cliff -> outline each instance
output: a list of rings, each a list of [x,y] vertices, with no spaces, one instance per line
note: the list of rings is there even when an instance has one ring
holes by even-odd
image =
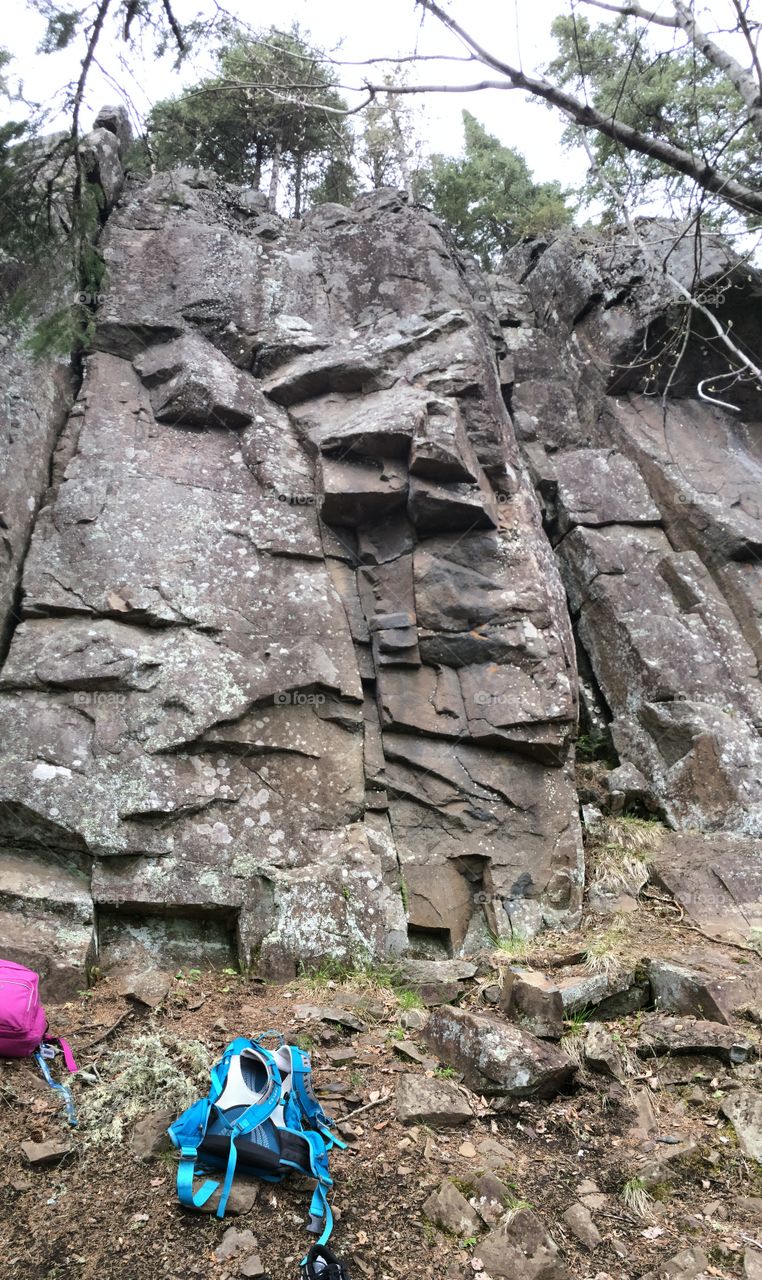
[[[258,194],[227,187],[201,171],[185,170],[110,186],[110,212],[98,246],[108,269],[80,385],[60,430],[61,396],[16,411],[14,434],[29,465],[7,468],[1,509],[26,511],[9,570],[8,651],[0,676],[0,934],[6,955],[47,957],[48,979],[61,990],[82,986],[87,965],[241,961],[278,975],[331,954],[352,961],[407,952],[436,958],[476,951],[489,937],[580,922],[584,854],[573,759],[580,697],[584,730],[609,732],[620,763],[601,778],[612,803],[650,809],[709,860],[717,837],[752,901],[762,832],[760,764],[760,397],[725,378],[715,396],[740,404],[738,414],[696,398],[696,382],[726,369],[705,319],[682,331],[673,277],[693,283],[696,256],[653,228],[595,238],[575,233],[518,247],[499,278],[488,280],[456,252],[435,217],[388,189],[287,222],[266,213]],[[712,241],[698,267],[702,287],[750,350],[760,351],[759,276]],[[660,373],[672,345],[681,358],[669,387]]]

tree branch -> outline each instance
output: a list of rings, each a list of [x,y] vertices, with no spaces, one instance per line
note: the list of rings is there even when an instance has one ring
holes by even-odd
[[[187,45],[180,26],[173,11],[171,0],[162,0],[162,4],[166,18],[176,42],[180,54],[185,54],[187,51]]]
[[[732,0],[735,9],[737,14],[739,27],[743,34],[750,52],[752,60],[752,64],[755,70],[761,94],[762,92],[762,64],[759,57],[757,43],[752,36],[745,11],[740,0]]]
[[[434,0],[416,0],[419,5],[434,16],[476,55],[479,61],[506,77],[510,84],[491,84],[487,87],[519,88],[553,105],[584,129],[592,128],[631,150],[648,156],[664,164],[669,168],[690,178],[699,186],[723,199],[726,203],[744,213],[762,214],[762,192],[751,188],[709,165],[698,163],[690,153],[663,139],[646,134],[582,102],[546,80],[526,75],[519,69],[491,54],[461,27],[459,23]],[[370,90],[385,91],[382,86],[368,86]]]
[[[665,277],[690,307],[701,314],[710,324],[726,348],[755,380],[762,390],[762,369],[753,362],[733,341],[728,331],[724,329],[713,312],[695,297],[667,268],[668,256],[660,267]],[[608,188],[618,206],[630,233],[640,247],[647,262],[653,259],[653,251],[641,235],[633,221],[628,207],[620,192],[600,172],[585,132],[580,130],[580,140],[587,154],[593,172],[597,173],[601,180]],[[675,370],[673,368],[667,387],[667,391],[673,379]],[[699,392],[700,398],[707,399]]]
[[[651,24],[655,24],[671,28],[676,28],[678,24],[676,18],[660,14],[646,10],[636,3],[620,5],[606,3],[602,0],[581,0],[582,3],[623,16],[637,17]]]
[[[753,75],[697,26],[690,7],[682,0],[672,0],[676,13],[676,21],[697,49],[703,54],[706,59],[726,76],[738,93],[748,110],[750,122],[758,138],[762,141],[762,95]]]

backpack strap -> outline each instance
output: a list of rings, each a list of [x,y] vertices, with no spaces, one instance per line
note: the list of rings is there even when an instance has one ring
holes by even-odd
[[[347,1145],[332,1132],[333,1122],[325,1113],[313,1091],[311,1082],[312,1072],[310,1057],[296,1046],[289,1046],[291,1055],[292,1079],[292,1090],[302,1116],[321,1133],[329,1149],[333,1146],[345,1149]]]
[[[281,1102],[281,1081],[277,1067],[273,1062],[272,1067],[274,1072],[273,1085],[264,1099],[246,1109],[230,1128],[230,1145],[227,1166],[222,1190],[216,1212],[217,1218],[223,1218],[235,1171],[237,1159],[235,1138],[256,1128],[271,1116]]]
[[[318,1244],[324,1245],[329,1238],[333,1228],[333,1217],[327,1195],[333,1186],[328,1163],[328,1154],[329,1146],[322,1134],[315,1131],[304,1131],[303,1136],[308,1144],[310,1152],[310,1170],[316,1182],[309,1210],[310,1218],[307,1229],[314,1234],[319,1234]]]
[[[68,1043],[63,1037],[53,1036],[47,1034],[43,1036],[42,1045],[50,1045],[60,1048],[66,1066],[68,1071],[73,1074],[78,1072],[78,1068],[71,1049]]]
[[[41,1044],[40,1048],[35,1052],[34,1056],[47,1083],[52,1088],[62,1095],[69,1124],[74,1127],[78,1123],[76,1111],[70,1090],[66,1086],[55,1081],[50,1072],[44,1052],[46,1044]],[[50,1049],[51,1057],[54,1051]]]

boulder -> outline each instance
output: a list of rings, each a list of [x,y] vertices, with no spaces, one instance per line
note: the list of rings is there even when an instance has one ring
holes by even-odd
[[[505,1214],[506,1208],[510,1201],[511,1195],[507,1186],[494,1173],[486,1172],[476,1179],[474,1186],[474,1194],[471,1202],[484,1223],[489,1227],[494,1227],[498,1226]]]
[[[710,1261],[705,1251],[696,1245],[681,1251],[667,1260],[660,1266],[643,1277],[643,1280],[709,1280],[712,1274]]]
[[[217,1262],[225,1263],[237,1257],[251,1255],[256,1249],[258,1243],[251,1230],[240,1230],[235,1227],[228,1227],[224,1233],[221,1242],[214,1251],[214,1257]]]
[[[577,1241],[588,1251],[593,1251],[602,1241],[602,1237],[594,1222],[589,1208],[580,1202],[576,1202],[562,1214],[563,1221]]]
[[[168,995],[171,983],[171,977],[169,973],[158,970],[147,970],[142,972],[118,974],[116,988],[119,995],[133,1000],[153,1010],[157,1009],[164,1001]]]
[[[59,1164],[72,1154],[74,1147],[69,1143],[55,1139],[50,1139],[43,1141],[35,1141],[27,1140],[20,1143],[22,1152],[28,1164],[34,1168],[42,1168]]]
[[[572,1080],[576,1067],[564,1054],[519,1027],[493,1017],[481,1016],[450,1006],[443,1006],[432,1011],[422,1036],[431,1049],[442,1059],[461,1071],[466,1085],[481,1094],[520,1097],[551,1097]]]
[[[497,1141],[493,1138],[486,1138],[477,1143],[477,1156],[488,1169],[497,1171],[506,1168],[510,1168],[515,1161],[515,1153],[506,1143]]]
[[[739,1144],[743,1151],[762,1164],[762,1095],[752,1090],[743,1088],[725,1096],[720,1105],[721,1112],[731,1123],[736,1132]]]
[[[446,1179],[437,1191],[433,1192],[424,1202],[422,1207],[425,1217],[435,1225],[461,1239],[477,1235],[481,1227],[480,1217],[451,1180]]]
[[[603,1024],[592,1022],[586,1028],[583,1051],[585,1062],[592,1070],[609,1076],[621,1082],[626,1078],[626,1061],[623,1053],[613,1036]]]
[[[637,1051],[641,1057],[661,1056],[672,1054],[707,1054],[729,1064],[737,1064],[745,1062],[753,1050],[752,1042],[732,1028],[715,1022],[687,1017],[681,1018],[656,1014],[645,1018],[640,1025],[638,1036]]]
[[[263,1183],[236,1173],[225,1208],[225,1213],[236,1216],[240,1216],[248,1213],[253,1209]],[[200,1212],[211,1214],[216,1214],[222,1189],[221,1185],[200,1208]]]
[[[529,971],[517,971],[507,967],[503,973],[501,988],[500,1008],[506,1017],[538,1037],[559,1040],[563,1034],[564,1018],[563,1000],[557,986],[542,974]]]
[[[447,1127],[460,1125],[473,1119],[473,1111],[466,1097],[456,1086],[445,1080],[433,1079],[414,1074],[403,1074],[398,1081],[396,1097],[396,1110],[398,1119],[403,1123],[425,1123],[435,1126]]]
[[[660,1186],[669,1185],[680,1172],[683,1164],[697,1156],[700,1148],[696,1142],[690,1141],[665,1146],[660,1153],[642,1164],[638,1170],[638,1176],[647,1188],[654,1189]]]
[[[571,1275],[561,1258],[558,1248],[533,1210],[522,1209],[486,1236],[479,1244],[479,1255],[484,1269],[493,1280],[571,1280]]]
[[[730,1025],[734,1016],[741,1010],[762,1009],[762,979],[755,969],[750,972],[740,969],[730,955],[703,955],[689,963],[662,958],[647,960],[646,967],[656,1008],[672,1014],[691,1015],[703,1020],[715,1021]]]
[[[732,835],[714,834],[710,836],[677,832],[667,837],[653,858],[652,877],[656,884],[671,894],[692,922],[711,938],[746,946],[754,928],[762,926],[762,915],[759,904],[762,900],[762,840],[746,838],[744,834]],[[717,866],[722,866],[722,875],[717,877]]]
[[[177,1112],[173,1109],[152,1112],[140,1118],[136,1123],[130,1137],[130,1147],[136,1159],[142,1161],[156,1157],[172,1149],[172,1144],[167,1132],[168,1128],[177,1117]]]

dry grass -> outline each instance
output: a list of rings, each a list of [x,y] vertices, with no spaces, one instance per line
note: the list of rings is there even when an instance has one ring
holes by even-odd
[[[649,1219],[651,1215],[652,1198],[647,1189],[642,1179],[638,1177],[633,1177],[626,1182],[622,1188],[621,1197],[626,1208],[637,1216],[643,1219]]]
[[[589,883],[604,890],[628,893],[635,897],[648,881],[650,865],[661,846],[663,827],[658,823],[627,816],[621,817],[604,817],[591,833],[587,849]]]
[[[621,950],[626,937],[626,922],[624,916],[617,916],[609,928],[589,942],[584,951],[584,966],[587,971],[593,973],[607,973],[615,972],[621,963]]]

